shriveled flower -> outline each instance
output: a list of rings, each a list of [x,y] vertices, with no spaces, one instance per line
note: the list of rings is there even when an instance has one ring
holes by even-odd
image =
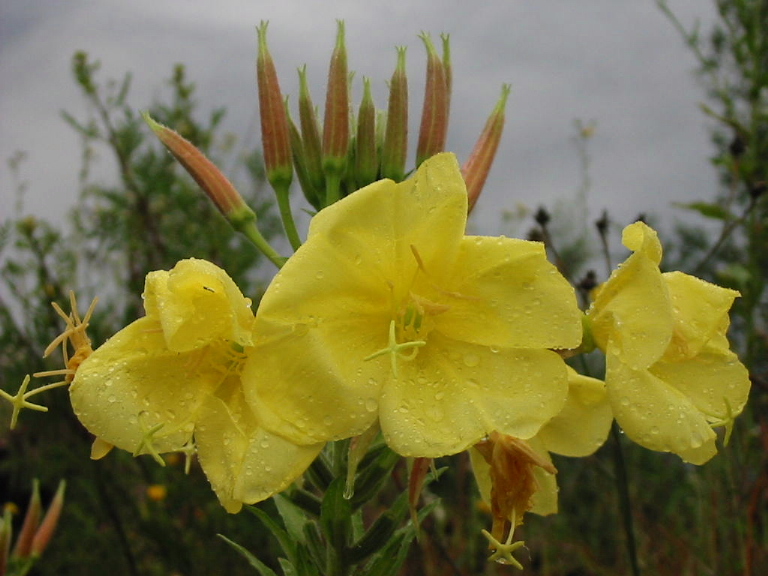
[[[245,364],[246,397],[267,427],[301,444],[356,436],[379,420],[386,442],[401,455],[431,457],[461,452],[493,430],[529,439],[562,408],[567,390],[566,365],[553,349],[577,347],[581,339],[581,324],[573,290],[548,261],[542,244],[514,239],[466,236],[467,192],[453,154],[441,154],[425,162],[411,179],[399,184],[383,179],[318,212],[311,224],[307,241],[278,273],[260,304],[256,320],[257,351]]]
[[[513,536],[515,528],[522,523],[525,512],[548,515],[558,511],[558,489],[554,469],[549,452],[575,457],[587,456],[596,451],[606,440],[613,418],[603,382],[580,374],[568,366],[569,393],[562,411],[546,424],[536,436],[525,441],[510,436],[493,433],[470,449],[472,465],[481,495],[490,505],[493,518],[493,529],[486,535],[497,554],[514,545]],[[509,556],[505,556],[507,563],[513,563]]]
[[[100,445],[110,444],[137,454],[149,453],[162,464],[160,453],[191,450],[195,444],[202,466],[221,502],[231,512],[237,512],[242,504],[262,500],[283,489],[305,470],[323,445],[296,446],[281,437],[266,431],[244,400],[240,373],[252,344],[253,315],[249,303],[225,271],[206,261],[191,259],[181,261],[170,271],[154,271],[147,275],[144,296],[147,315],[119,332],[94,352],[79,366],[70,389],[72,405],[79,420],[99,439]]]
[[[624,229],[623,244],[634,252],[597,291],[594,302],[588,312],[595,342],[606,354],[606,383],[615,418],[630,438],[649,449],[675,453],[688,462],[701,465],[716,454],[714,427],[731,425],[746,403],[750,386],[748,371],[730,349],[726,335],[729,324],[728,312],[738,292],[717,286],[681,272],[661,273],[659,269],[662,253],[661,245],[655,232],[643,222],[637,222]]]

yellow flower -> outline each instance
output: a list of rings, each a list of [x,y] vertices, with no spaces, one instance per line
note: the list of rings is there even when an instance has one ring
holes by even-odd
[[[453,154],[441,154],[423,163],[413,178],[399,184],[383,179],[322,210],[312,221],[307,241],[278,273],[260,304],[256,320],[257,352],[246,363],[243,373],[248,401],[267,426],[298,443],[318,442],[358,435],[379,421],[387,443],[402,456],[434,457],[463,451],[493,430],[527,439],[561,409],[568,389],[564,362],[552,349],[573,348],[581,342],[581,324],[573,290],[548,261],[542,244],[514,239],[466,236],[467,193]]]
[[[714,426],[730,425],[746,404],[750,384],[747,370],[729,348],[726,333],[729,323],[728,312],[738,292],[720,287],[680,272],[660,273],[659,266],[662,250],[656,233],[641,221],[625,228],[623,243],[634,252],[597,291],[594,303],[588,312],[595,342],[606,354],[606,383],[611,404],[617,421],[630,438],[649,449],[676,453],[689,463],[702,464],[716,454]]]
[[[322,445],[297,446],[265,430],[244,400],[240,372],[252,344],[253,315],[249,303],[225,272],[207,261],[190,259],[179,262],[172,271],[154,271],[147,275],[144,297],[147,315],[128,326],[95,351],[79,366],[70,389],[71,402],[78,418],[100,441],[138,454],[150,453],[162,464],[161,453],[179,451],[189,452],[194,442],[202,466],[221,502],[231,512],[238,512],[243,502],[252,503],[264,499],[288,486],[314,459]]]

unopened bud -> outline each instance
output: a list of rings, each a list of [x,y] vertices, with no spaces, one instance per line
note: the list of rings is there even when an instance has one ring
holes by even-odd
[[[425,160],[438,153],[444,151],[447,136],[448,120],[448,104],[449,98],[444,65],[437,53],[429,35],[422,33],[420,37],[423,41],[427,50],[427,73],[425,93],[417,151],[416,163],[417,167]]]
[[[510,85],[503,85],[502,90],[502,95],[490,116],[468,160],[462,168],[462,173],[466,184],[468,195],[468,211],[471,212],[482,191],[494,160],[502,136],[505,120],[505,107],[511,89]]]
[[[381,174],[383,178],[389,178],[397,182],[402,181],[404,177],[407,152],[408,136],[408,85],[406,71],[406,47],[397,47],[397,65],[390,81],[390,90],[383,148],[382,149]]]
[[[312,183],[307,170],[305,149],[301,137],[299,130],[288,112],[288,117],[294,165],[301,189],[305,197],[310,204],[318,210],[321,206],[319,199],[319,191]],[[286,99],[286,111],[288,111],[288,105]]]
[[[32,543],[39,525],[42,514],[42,507],[39,489],[39,483],[36,478],[33,482],[32,494],[26,510],[25,516],[12,553],[12,557],[19,558],[29,558],[32,547]]]
[[[320,134],[320,128],[315,107],[311,98],[305,65],[299,71],[300,90],[299,95],[299,118],[303,148],[303,157],[310,183],[319,193],[325,190],[325,179],[322,166],[322,146]]]
[[[66,480],[61,480],[54,496],[32,542],[31,553],[32,557],[39,557],[44,552],[56,530],[63,506],[66,486]]]
[[[364,77],[364,91],[358,115],[355,145],[355,180],[357,187],[361,188],[377,180],[379,165],[376,137],[376,110],[371,92],[370,79]]]
[[[343,21],[338,21],[338,29],[336,43],[331,59],[329,70],[323,131],[323,167],[328,188],[327,204],[335,202],[340,197],[340,180],[345,173],[349,149],[350,134],[349,119],[349,92],[347,55],[345,43],[345,30]]]
[[[154,121],[147,113],[142,113],[144,119],[159,139],[167,148],[204,191],[220,211],[232,224],[239,231],[243,225],[256,220],[256,215],[247,205],[242,197],[231,182],[224,175],[204,154],[178,133]]]
[[[266,171],[268,180],[275,190],[289,188],[292,178],[292,156],[290,146],[290,138],[287,118],[275,66],[267,45],[267,22],[262,22],[258,28],[258,43],[257,76],[260,114],[262,134],[262,141]]]

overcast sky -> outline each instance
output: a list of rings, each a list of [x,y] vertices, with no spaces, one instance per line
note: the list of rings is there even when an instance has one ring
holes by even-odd
[[[373,78],[378,108],[386,108],[386,81],[394,70],[396,45],[407,45],[413,133],[421,107],[425,58],[418,32],[451,33],[454,65],[454,91],[448,147],[464,161],[505,83],[512,83],[505,135],[475,221],[475,232],[498,233],[501,211],[523,203],[533,208],[575,197],[582,176],[574,140],[574,120],[595,121],[598,128],[590,143],[592,185],[588,200],[592,218],[607,207],[617,221],[629,221],[640,212],[658,214],[666,225],[675,219],[670,203],[712,196],[717,182],[707,157],[711,154],[706,122],[697,105],[705,96],[693,73],[697,63],[653,0],[402,0],[375,1],[243,0],[4,0],[0,20],[0,157],[0,217],[9,217],[13,203],[13,184],[5,161],[18,149],[29,153],[21,174],[29,186],[24,211],[56,220],[75,203],[78,189],[79,139],[60,117],[62,108],[84,118],[86,108],[69,72],[72,54],[81,49],[102,62],[102,80],[133,72],[132,105],[141,110],[163,95],[163,83],[176,62],[187,64],[188,77],[196,83],[202,111],[221,106],[228,108],[226,127],[248,141],[259,141],[255,80],[256,26],[260,20],[270,20],[269,41],[285,93],[297,94],[296,67],[307,63],[315,102],[323,103],[328,60],[334,41],[337,17],[346,21],[350,68],[357,72],[357,100],[362,75]],[[699,21],[706,31],[714,18],[712,2],[705,0],[670,0],[670,5],[688,27]],[[102,157],[105,176],[115,169],[109,156]]]

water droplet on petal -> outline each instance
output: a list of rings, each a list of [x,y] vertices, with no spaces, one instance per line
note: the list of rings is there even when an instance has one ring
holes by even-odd
[[[474,354],[466,354],[463,359],[465,366],[470,367],[475,367],[479,365],[480,359],[478,355]]]
[[[368,398],[365,402],[365,407],[368,412],[374,412],[377,410],[378,406],[378,402],[373,398]]]

